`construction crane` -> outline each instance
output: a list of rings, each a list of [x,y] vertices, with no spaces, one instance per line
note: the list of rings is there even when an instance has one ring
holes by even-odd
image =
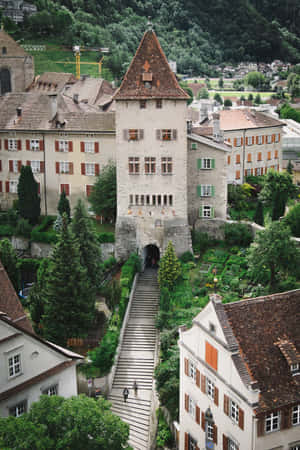
[[[98,61],[100,62],[86,62],[80,61],[81,51],[98,51],[102,53],[107,53],[109,52],[109,48],[101,48],[97,49],[91,48],[82,48],[78,45],[74,46],[73,45],[73,50],[75,57],[75,62],[65,61],[55,61],[55,63],[62,64],[76,64],[76,78],[80,80],[80,67],[82,64],[91,65],[98,65],[98,69],[100,76],[102,72],[102,67],[104,56],[103,54],[102,58]]]

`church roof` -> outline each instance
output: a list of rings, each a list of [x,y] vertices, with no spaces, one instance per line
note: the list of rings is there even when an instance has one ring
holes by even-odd
[[[148,30],[144,35],[120,87],[115,96],[115,100],[146,99],[180,99],[187,100],[189,97],[180,86],[175,76],[170,67],[166,57],[153,30]]]
[[[12,57],[25,57],[29,54],[25,52],[23,48],[18,45],[16,41],[7,34],[4,30],[0,30],[0,49],[6,48],[6,53],[4,54],[0,53],[0,58]]]

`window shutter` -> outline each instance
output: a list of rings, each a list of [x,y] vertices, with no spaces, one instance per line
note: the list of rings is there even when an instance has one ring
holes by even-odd
[[[224,412],[228,417],[229,413],[229,398],[228,396],[224,394]]]
[[[41,140],[39,142],[39,147],[40,151],[44,151],[44,142],[45,141]]]
[[[4,142],[4,146],[5,150],[8,150],[8,139],[5,139]]]
[[[216,445],[218,443],[217,436],[217,426],[215,425],[213,425],[213,441]]]
[[[230,143],[231,142],[231,138],[229,138],[226,140]]]
[[[234,147],[238,146],[237,145],[237,138],[234,138]]]
[[[275,134],[272,134],[272,143],[276,142],[275,141]]]
[[[173,129],[172,132],[172,140],[177,140],[177,129]]]
[[[56,164],[56,173],[59,174],[60,173],[59,166],[59,162],[54,163]]]
[[[128,129],[123,129],[123,139],[128,141],[129,139],[129,133]]]
[[[139,129],[138,136],[139,140],[145,139],[144,138],[144,130],[143,129]]]
[[[211,196],[214,197],[215,195],[215,186],[213,185],[211,185]]]
[[[69,184],[65,184],[64,187],[65,185],[65,192],[67,196],[71,193],[70,192]]]
[[[227,160],[227,164],[230,165],[231,159],[230,155],[228,155]]]
[[[201,426],[203,430],[204,432],[205,430],[205,415],[203,411],[201,414]]]
[[[185,439],[184,448],[185,450],[189,450],[189,437],[188,433],[185,433]]]
[[[98,176],[100,172],[100,168],[99,164],[95,164],[95,175]]]
[[[185,409],[188,413],[189,411],[189,395],[185,394]]]
[[[285,408],[281,410],[281,420],[280,429],[286,429],[291,427],[291,420],[292,412],[290,408]]]
[[[249,138],[248,137],[244,138],[246,139],[246,144],[248,147],[249,143]]]
[[[262,139],[262,144],[266,143],[265,142],[265,136],[263,134]]]
[[[204,393],[206,393],[206,378],[202,373],[201,375],[201,391]]]
[[[256,145],[258,145],[258,137],[257,135],[255,139],[256,139],[255,143],[256,141]]]
[[[257,436],[260,437],[264,435],[265,431],[265,419],[263,418],[259,418],[259,419],[257,423]]]
[[[200,197],[201,197],[202,191],[202,187],[203,186],[199,185],[197,187],[197,196]]]
[[[219,404],[219,391],[217,387],[215,385],[214,392],[214,402],[217,407]]]
[[[211,159],[211,165],[212,169],[215,169],[215,159]]]
[[[187,358],[184,358],[184,367],[185,375],[189,376],[189,362]]]
[[[196,408],[196,423],[200,425],[200,409],[197,405]]]
[[[9,172],[13,172],[13,161],[11,160],[9,160]]]
[[[228,450],[228,439],[223,433],[223,450]]]
[[[197,168],[200,169],[202,168],[202,159],[200,158],[201,159],[197,159]]]
[[[68,146],[68,150],[69,152],[73,152],[73,142],[71,141],[69,141]]]
[[[26,140],[26,150],[29,151],[30,149],[30,140]]]
[[[8,192],[9,194],[9,181],[6,181],[5,184],[7,194]]]
[[[85,163],[81,163],[81,174],[84,175],[85,175]]]
[[[247,176],[247,170],[245,168],[244,174],[246,178]]]
[[[2,181],[0,181],[0,192],[2,193],[3,192],[2,185]]]
[[[69,174],[73,174],[74,172],[74,167],[73,162],[69,162]]]
[[[161,140],[161,130],[160,129],[156,129],[156,138],[157,140]]]
[[[204,207],[200,206],[199,211],[199,217],[202,218],[203,216],[203,208]]]
[[[0,171],[2,171],[2,160],[0,160]]]
[[[20,159],[18,162],[18,172],[22,171],[21,170],[22,165],[22,161]]]
[[[257,176],[257,168],[255,168],[255,176]]]
[[[85,143],[81,141],[80,144],[80,148],[81,152],[85,152]]]
[[[18,142],[17,146],[18,144],[18,151],[21,151],[22,149],[22,142],[19,138]]]
[[[241,146],[243,146],[243,143],[244,141],[243,137],[241,137]]]
[[[244,412],[240,407],[239,409],[239,426],[243,431],[244,429]]]
[[[280,142],[281,136],[280,132],[279,134],[278,132],[278,142]]]
[[[40,172],[43,173],[45,172],[45,165],[44,161],[41,161],[40,164]]]
[[[2,140],[0,138],[0,150],[2,150]]]
[[[215,208],[213,207],[211,207],[211,218],[214,218],[215,216]]]
[[[95,153],[99,153],[99,142],[95,142],[95,144],[94,149]]]
[[[200,387],[200,373],[198,369],[196,369],[196,383],[197,387],[201,388]]]
[[[58,152],[59,150],[59,141],[55,140],[55,151]]]
[[[253,168],[251,168],[251,175],[253,175]]]

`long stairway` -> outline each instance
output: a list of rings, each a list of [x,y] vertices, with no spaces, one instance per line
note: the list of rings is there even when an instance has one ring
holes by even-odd
[[[149,441],[151,406],[155,352],[158,339],[158,333],[155,327],[155,319],[157,314],[159,301],[159,289],[157,281],[157,272],[153,269],[146,269],[144,273],[140,274],[133,297],[128,322],[126,327],[121,350],[113,382],[112,390],[109,396],[112,406],[112,411],[130,425],[130,432],[129,443],[136,450],[145,450],[149,449]],[[126,386],[129,390],[129,398],[125,404],[122,393]],[[136,397],[133,390],[133,384],[135,380],[138,385],[138,392]]]

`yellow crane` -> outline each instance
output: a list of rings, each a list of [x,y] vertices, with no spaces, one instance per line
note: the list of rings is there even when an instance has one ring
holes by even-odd
[[[80,67],[82,64],[91,65],[98,65],[98,70],[100,75],[101,75],[104,56],[103,54],[102,58],[98,61],[100,62],[86,62],[80,61],[81,51],[99,51],[102,53],[108,53],[110,49],[106,48],[94,49],[85,48],[81,48],[81,47],[77,45],[73,47],[73,49],[75,57],[75,62],[65,61],[55,61],[56,63],[63,64],[76,64],[76,78],[80,80]]]

